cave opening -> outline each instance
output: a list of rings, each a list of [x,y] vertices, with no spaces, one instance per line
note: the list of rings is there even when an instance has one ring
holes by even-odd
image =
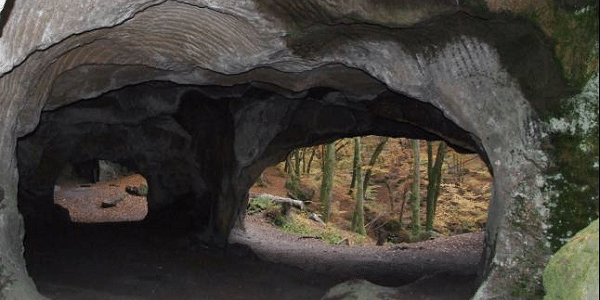
[[[19,140],[17,148],[19,167],[19,207],[26,222],[25,254],[29,273],[35,280],[40,291],[52,297],[67,293],[72,295],[93,294],[99,297],[111,297],[102,286],[109,286],[114,293],[152,298],[185,296],[191,285],[174,281],[176,274],[186,274],[185,280],[206,283],[193,290],[228,288],[239,283],[241,295],[247,295],[243,290],[256,291],[256,299],[272,296],[277,299],[287,292],[268,284],[275,276],[298,282],[293,288],[304,295],[308,291],[319,297],[328,287],[361,274],[379,284],[400,285],[414,281],[429,273],[440,274],[442,279],[458,278],[470,294],[476,286],[476,273],[480,270],[479,262],[469,262],[467,267],[452,274],[454,253],[441,260],[408,260],[397,263],[415,269],[420,262],[427,266],[417,271],[403,273],[393,270],[387,270],[350,264],[329,270],[326,263],[319,262],[300,270],[263,261],[260,252],[250,248],[257,243],[242,232],[249,190],[267,167],[284,160],[292,150],[353,136],[374,135],[430,140],[444,140],[459,153],[471,153],[482,158],[489,170],[485,155],[476,138],[449,120],[434,106],[388,90],[371,97],[353,97],[337,89],[318,87],[300,91],[293,91],[263,83],[252,83],[229,86],[205,86],[183,85],[167,82],[147,82],[111,91],[93,99],[83,100],[43,113],[35,131]],[[109,160],[143,177],[147,184],[147,212],[139,222],[115,222],[107,224],[79,224],[55,203],[54,197],[65,167],[92,181],[96,178],[95,166]],[[224,225],[228,239],[230,230],[234,230],[234,245],[223,249],[215,236],[222,234],[222,217],[229,214],[230,225]],[[234,281],[240,274],[256,278],[243,283]],[[293,261],[274,261],[298,267]],[[225,274],[223,265],[236,270]],[[164,257],[179,256],[168,263]],[[418,249],[400,249],[418,253]]]
[[[341,236],[339,231],[323,232],[320,227],[324,212],[321,190],[325,184],[324,157],[327,145],[320,145],[294,149],[283,161],[264,170],[250,190],[250,200],[247,214],[261,214],[263,218],[285,230],[295,231],[300,234],[304,231],[315,232],[316,238],[323,238],[332,244],[346,243],[355,244],[382,244],[388,242],[396,244],[414,242],[419,239],[409,235],[412,224],[410,206],[414,185],[414,150],[410,139],[371,135],[360,137],[360,157],[363,206],[367,239],[357,236],[346,236],[352,231],[350,225],[356,206],[356,193],[354,165],[356,161],[355,139],[345,138],[334,141],[332,146],[334,150],[331,201],[330,223],[337,229],[341,229],[346,235]],[[419,150],[419,178],[420,227],[426,232],[422,238],[432,238],[485,230],[493,180],[485,163],[478,154],[458,153],[441,141],[430,141],[418,140]],[[282,227],[282,223],[289,217],[289,207],[302,218],[299,229],[290,225]],[[430,228],[426,227],[428,214],[432,216]],[[429,206],[437,208],[428,213]]]
[[[54,203],[68,210],[71,222],[80,223],[134,222],[143,220],[148,212],[146,196],[148,189],[147,182],[143,176],[132,171],[118,163],[105,160],[92,160],[81,163],[67,164],[56,180],[54,186]]]

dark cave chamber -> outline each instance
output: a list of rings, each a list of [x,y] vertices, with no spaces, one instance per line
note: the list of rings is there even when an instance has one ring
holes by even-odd
[[[239,268],[239,276],[257,278],[240,289],[279,299],[307,299],[286,295],[286,291],[271,288],[268,278],[280,276],[296,282],[297,292],[320,297],[325,289],[348,278],[301,271],[296,268],[261,261],[246,245],[227,245],[230,232],[243,224],[249,189],[265,168],[282,160],[295,148],[321,144],[340,138],[373,134],[384,136],[444,141],[461,153],[479,153],[482,158],[486,157],[477,139],[446,118],[440,110],[429,104],[389,91],[370,97],[356,97],[334,89],[319,87],[296,92],[273,86],[252,83],[227,87],[180,85],[169,82],[146,82],[106,93],[94,99],[82,100],[51,111],[43,111],[37,130],[18,140],[17,152],[19,167],[19,208],[25,220],[25,254],[29,272],[44,293],[59,297],[64,294],[102,298],[136,294],[144,299],[185,298],[189,283],[175,283],[176,274],[183,271],[184,279],[200,281],[227,289],[236,285],[236,277],[219,271],[223,268]],[[146,178],[148,213],[143,221],[105,224],[84,224],[71,222],[67,210],[54,204],[54,189],[61,170],[70,164],[80,176],[95,180],[97,160],[113,161]],[[399,274],[386,278],[400,285],[419,279]],[[60,270],[63,286],[51,281],[56,270]],[[261,299],[244,292],[240,291],[240,299]],[[471,273],[463,278],[471,284],[475,279]],[[200,253],[202,263],[190,261]],[[68,290],[66,286],[80,286],[80,291]],[[137,269],[134,278],[126,270]],[[97,274],[84,276],[86,269]],[[106,295],[104,285],[114,294]],[[159,288],[166,281],[166,289]],[[381,284],[392,284],[381,279]]]

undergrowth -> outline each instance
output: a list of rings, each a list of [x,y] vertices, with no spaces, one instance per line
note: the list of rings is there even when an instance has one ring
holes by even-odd
[[[341,243],[345,240],[347,240],[348,244],[363,245],[366,241],[366,237],[350,232],[346,232],[332,225],[327,225],[323,227],[317,226],[310,224],[311,220],[308,220],[303,213],[298,214],[292,213],[286,222],[283,223],[280,227],[282,231],[300,235],[308,237],[312,237],[320,239],[331,245],[337,245]]]

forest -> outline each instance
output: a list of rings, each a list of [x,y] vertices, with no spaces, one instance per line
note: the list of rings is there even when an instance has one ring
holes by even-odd
[[[492,178],[485,164],[477,154],[460,154],[448,147],[445,143],[373,136],[339,139],[329,144],[293,150],[285,161],[266,169],[251,189],[247,214],[263,218],[284,231],[321,239],[331,244],[366,244],[405,243],[482,230],[486,223],[489,200],[491,196]],[[294,199],[302,202],[293,201],[282,203],[282,199]]]

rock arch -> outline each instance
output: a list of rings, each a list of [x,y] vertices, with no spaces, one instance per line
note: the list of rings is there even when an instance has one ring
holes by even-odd
[[[88,0],[78,6],[66,1],[15,2],[0,39],[1,132],[0,192],[0,286],[7,298],[34,298],[35,288],[25,271],[22,250],[23,224],[17,208],[17,139],[34,132],[44,112],[71,105],[66,117],[48,115],[54,122],[41,122],[40,130],[52,123],[58,134],[69,132],[59,122],[87,122],[91,128],[77,127],[79,137],[95,132],[97,125],[108,131],[128,124],[142,133],[131,135],[143,141],[147,132],[154,139],[162,134],[163,146],[177,145],[198,167],[182,177],[196,178],[185,186],[211,211],[205,224],[217,243],[227,236],[240,213],[248,186],[267,164],[281,158],[290,149],[344,135],[370,133],[446,140],[460,150],[480,153],[486,159],[494,175],[494,188],[486,231],[486,246],[482,266],[482,283],[476,299],[504,298],[524,291],[525,299],[540,289],[541,274],[549,249],[543,233],[546,217],[543,172],[549,162],[541,147],[544,135],[537,117],[555,105],[565,91],[548,39],[531,23],[503,15],[475,15],[468,9],[458,9],[454,1],[432,0],[414,5],[405,0],[389,6],[370,1],[336,2],[324,6],[315,1],[112,1],[105,3]],[[154,152],[141,146],[130,151],[139,171],[160,175],[162,164],[151,158]],[[170,186],[156,175],[152,198],[165,199]],[[218,180],[211,181],[201,174],[207,170],[218,171]],[[112,148],[106,144],[88,154],[113,156],[102,152]],[[208,139],[208,148],[193,144]],[[94,99],[94,104],[86,108],[84,99]],[[169,205],[156,199],[155,205]],[[209,161],[217,153],[221,159]]]

